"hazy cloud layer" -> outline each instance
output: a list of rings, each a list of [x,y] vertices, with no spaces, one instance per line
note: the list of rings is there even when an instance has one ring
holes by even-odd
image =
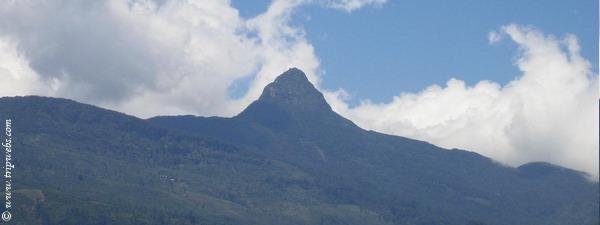
[[[585,171],[598,176],[598,75],[591,71],[590,63],[580,56],[580,47],[575,37],[570,34],[561,39],[546,35],[535,29],[514,25],[509,25],[490,33],[489,38],[492,44],[506,37],[518,44],[521,52],[516,64],[523,74],[506,85],[502,86],[491,81],[481,81],[473,86],[467,86],[462,80],[450,79],[444,87],[433,85],[418,93],[403,93],[386,103],[374,103],[370,101],[364,101],[356,107],[350,108],[343,100],[348,97],[343,90],[328,93],[327,98],[335,110],[365,128],[425,140],[444,147],[473,150],[507,164],[516,165],[532,161],[546,161]]]
[[[338,0],[336,1],[327,1],[326,3],[329,7],[339,9],[346,10],[344,11],[350,12],[363,7],[367,5],[373,5],[378,6],[383,4],[387,2],[387,0]]]
[[[227,0],[181,1],[177,0],[37,1],[0,1],[0,96],[7,96],[36,94],[69,98],[106,107],[142,117],[170,114],[187,114],[231,116],[239,112],[260,94],[262,88],[288,67],[295,66],[304,70],[314,84],[319,85],[319,60],[301,28],[290,25],[294,10],[305,4],[314,4],[350,12],[365,6],[379,6],[386,0],[274,0],[265,12],[253,18],[243,19]],[[530,28],[510,25],[488,35],[491,44],[508,38],[520,46],[521,54],[516,64],[524,74],[505,86],[489,81],[483,81],[473,86],[466,86],[461,80],[451,79],[445,87],[431,86],[418,93],[403,93],[387,103],[364,102],[356,107],[348,107],[343,90],[324,93],[335,110],[365,128],[425,140],[445,147],[469,149],[509,164],[516,165],[530,161],[548,161],[598,175],[598,81],[589,64],[579,53],[579,47],[574,36],[557,39]],[[248,88],[237,99],[228,93],[232,86],[247,83]]]

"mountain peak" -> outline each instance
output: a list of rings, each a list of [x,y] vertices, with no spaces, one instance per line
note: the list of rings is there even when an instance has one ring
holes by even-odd
[[[330,106],[327,103],[322,95],[307,78],[303,71],[296,68],[291,68],[277,77],[274,82],[271,83],[266,86],[257,102],[262,102],[276,105],[284,109],[298,111],[331,110]]]
[[[296,68],[291,68],[279,76],[271,83],[266,86],[258,100],[252,103],[236,117],[242,119],[257,122],[272,128],[283,128],[288,126],[293,121],[315,121],[316,119],[320,121],[342,121],[343,124],[352,124],[336,114],[327,103],[322,93],[317,90],[302,71]]]
[[[274,83],[289,82],[294,82],[298,84],[303,83],[310,82],[303,71],[295,67],[292,67],[280,75],[275,79]]]

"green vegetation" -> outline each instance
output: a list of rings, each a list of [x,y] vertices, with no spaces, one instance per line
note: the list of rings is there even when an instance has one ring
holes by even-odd
[[[189,116],[161,117],[145,120],[67,100],[41,97],[0,98],[0,118],[13,118],[14,153],[14,207],[10,224],[44,225],[93,224],[313,224],[333,225],[338,224],[474,225],[529,224],[598,224],[598,183],[589,182],[578,172],[545,163],[531,163],[518,168],[505,167],[475,153],[459,150],[445,150],[424,142],[362,130],[330,110],[318,92],[301,77],[284,77],[267,87],[260,99],[235,118],[206,118]]]

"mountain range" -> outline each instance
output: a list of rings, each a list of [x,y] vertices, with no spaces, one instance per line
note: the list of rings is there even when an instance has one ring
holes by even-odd
[[[302,71],[292,67],[265,88],[261,96],[235,117],[163,116],[143,119],[66,99],[34,96],[0,98],[0,119],[11,118],[14,136],[14,208],[12,212],[14,224],[263,224],[339,224],[480,225],[599,224],[599,182],[587,180],[584,173],[544,162],[534,162],[515,167],[506,166],[474,152],[456,149],[444,149],[422,141],[365,130],[334,112],[321,94],[308,80]]]

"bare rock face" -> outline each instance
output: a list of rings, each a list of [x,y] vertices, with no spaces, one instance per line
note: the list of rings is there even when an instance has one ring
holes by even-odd
[[[276,80],[265,87],[262,94],[257,102],[262,102],[275,105],[285,110],[294,111],[315,111],[319,110],[330,111],[332,110],[325,100],[323,96],[310,82],[302,71],[296,68],[291,68],[276,78]]]

